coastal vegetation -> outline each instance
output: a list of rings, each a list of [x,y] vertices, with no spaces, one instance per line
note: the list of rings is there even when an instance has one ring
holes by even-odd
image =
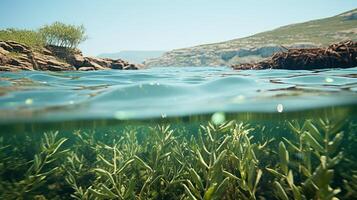
[[[40,48],[44,46],[45,44],[44,40],[43,39],[37,31],[30,30],[18,29],[8,28],[10,29],[0,30],[0,41],[13,41],[24,44],[36,49],[36,48]]]
[[[87,39],[87,37],[85,34],[85,29],[83,25],[78,26],[72,25],[67,25],[63,23],[59,22],[54,22],[54,23],[50,25],[46,25],[39,29],[39,33],[45,41],[47,45],[60,46],[58,47],[74,48],[78,46],[79,44]]]
[[[188,199],[192,200],[227,199],[274,199],[289,200],[318,199],[322,200],[351,199],[357,197],[357,175],[354,150],[356,142],[356,125],[345,118],[337,121],[327,118],[302,120],[285,121],[279,130],[274,130],[262,125],[250,125],[235,121],[231,121],[220,124],[203,123],[194,126],[168,125],[161,124],[156,126],[140,125],[129,125],[116,129],[97,132],[79,130],[68,133],[50,132],[42,134],[8,134],[0,138],[0,199],[93,199]]]
[[[77,26],[73,25],[69,25],[59,22],[55,22],[50,25],[45,25],[37,30],[15,29],[11,28],[3,30],[0,30],[0,41],[12,41],[30,46],[32,48],[37,49],[47,45],[51,45],[60,47],[71,48],[76,48],[81,42],[85,41],[87,37],[85,34],[85,29],[83,25]]]

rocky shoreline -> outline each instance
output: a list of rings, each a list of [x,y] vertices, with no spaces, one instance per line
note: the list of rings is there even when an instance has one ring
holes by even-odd
[[[72,71],[76,70],[81,71],[108,70],[108,69],[121,70],[135,70],[144,68],[144,65],[132,64],[121,59],[115,59],[91,57],[85,57],[80,50],[54,46],[48,46],[37,49],[30,48],[29,46],[13,41],[0,41],[0,71],[38,70],[43,71]],[[269,58],[259,62],[253,63],[248,63],[233,65],[231,67],[237,70],[257,69],[278,69],[301,70],[306,70],[330,68],[349,68],[357,66],[357,42],[351,40],[333,44],[325,48],[286,48],[285,51],[276,53]]]
[[[54,46],[48,46],[38,49],[34,49],[24,44],[12,41],[0,41],[0,71],[9,71],[30,70],[53,71],[67,71],[76,70],[81,71],[104,70],[110,69],[121,70],[134,70],[142,68],[142,65],[132,64],[126,61],[119,59],[114,59],[90,57],[85,57],[80,50]]]
[[[231,67],[238,70],[255,69],[277,69],[300,70],[312,70],[316,69],[337,68],[346,68],[357,67],[357,42],[349,40],[344,42],[336,43],[331,45],[326,48],[311,48],[291,49],[287,49],[283,52],[276,53],[271,57],[265,60],[255,63],[248,63],[235,65]]]

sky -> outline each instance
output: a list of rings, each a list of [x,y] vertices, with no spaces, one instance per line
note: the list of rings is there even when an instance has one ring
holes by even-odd
[[[103,53],[110,53],[125,50],[169,50],[234,39],[251,35],[260,32],[273,29],[283,25],[332,16],[352,9],[357,8],[357,0],[0,0],[0,29],[9,28],[37,29],[45,24],[50,24],[56,21],[78,25],[84,24],[89,39],[79,46],[85,55],[97,55]]]

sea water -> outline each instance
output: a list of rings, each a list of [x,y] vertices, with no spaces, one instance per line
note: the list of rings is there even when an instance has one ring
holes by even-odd
[[[83,72],[21,72],[0,74],[0,199],[338,199],[357,199],[357,159],[355,153],[357,138],[357,68],[313,71],[265,70],[234,71],[226,67],[186,67],[182,68],[154,68],[134,71],[110,70]]]

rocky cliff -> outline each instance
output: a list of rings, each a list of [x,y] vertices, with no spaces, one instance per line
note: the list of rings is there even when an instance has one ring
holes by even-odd
[[[312,48],[324,46],[328,46],[329,44],[346,40],[352,40],[357,41],[357,9],[332,17],[296,24],[281,27],[277,29],[257,34],[249,37],[237,39],[219,43],[203,45],[170,51],[159,58],[149,60],[144,64],[149,67],[162,66],[227,66],[260,61],[271,56],[275,53],[284,51],[287,48]]]
[[[83,71],[96,70],[117,69],[132,70],[140,68],[140,65],[131,64],[126,61],[119,59],[111,59],[91,57],[84,57],[80,50],[53,46],[49,46],[39,49],[33,49],[26,45],[11,41],[0,41],[0,71],[36,70],[60,71],[77,70]]]

